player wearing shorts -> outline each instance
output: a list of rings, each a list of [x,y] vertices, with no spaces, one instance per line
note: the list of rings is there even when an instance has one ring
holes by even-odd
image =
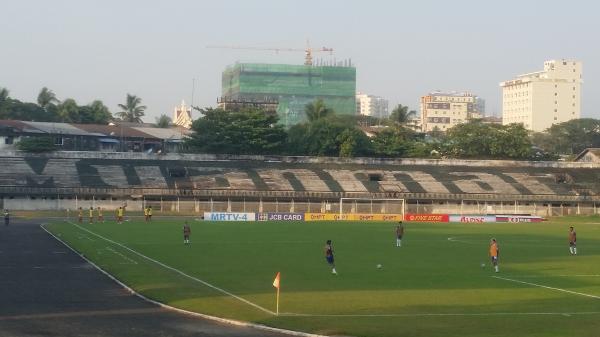
[[[143,212],[144,212],[145,222],[148,222],[149,219],[148,214],[148,207],[144,207]]]
[[[81,225],[83,218],[83,212],[82,207],[79,207],[78,212],[78,221]]]
[[[92,224],[93,223],[94,215],[94,211],[93,207],[90,207],[89,212],[89,224]]]
[[[404,234],[404,227],[401,220],[400,222],[399,220],[399,224],[396,228],[396,247],[401,247],[401,241]]]
[[[4,220],[5,226],[8,226],[9,225],[9,221],[10,215],[8,209],[5,209],[4,212]]]
[[[334,253],[331,240],[327,240],[326,243],[324,250],[325,250],[325,255],[327,263],[332,267],[332,274],[337,274],[335,267],[334,258]]]
[[[98,222],[100,223],[101,221],[103,224],[104,220],[103,215],[101,207],[97,207]]]
[[[147,209],[148,217],[148,221],[151,221],[152,219],[152,207],[150,206],[149,205]]]
[[[574,227],[571,226],[569,230],[569,236],[568,234],[569,240],[569,247],[571,255],[577,255],[577,251],[576,242],[577,239],[575,229],[574,231]]]
[[[499,271],[498,262],[499,252],[499,248],[497,242],[495,238],[492,238],[490,243],[489,252],[492,264],[494,267],[496,273],[500,272]]]
[[[117,223],[122,225],[123,221],[124,210],[122,206],[121,205],[117,210]]]
[[[183,228],[184,244],[189,244],[190,242],[191,229],[189,224],[188,221],[185,221]]]

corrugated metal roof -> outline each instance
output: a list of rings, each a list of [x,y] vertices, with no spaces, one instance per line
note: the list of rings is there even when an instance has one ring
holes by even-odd
[[[73,135],[88,136],[102,136],[105,134],[89,132],[85,130],[78,128],[71,124],[65,123],[43,122],[22,122],[46,133],[53,134]]]
[[[156,138],[161,139],[167,140],[167,139],[171,140],[182,139],[186,136],[187,132],[183,131],[183,129],[179,128],[161,128],[139,127],[134,127],[133,129],[149,134]]]

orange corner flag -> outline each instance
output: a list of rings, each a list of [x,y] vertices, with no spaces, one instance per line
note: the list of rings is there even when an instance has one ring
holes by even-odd
[[[277,288],[278,290],[280,287],[280,273],[279,271],[276,275],[276,276],[273,282],[273,287]]]

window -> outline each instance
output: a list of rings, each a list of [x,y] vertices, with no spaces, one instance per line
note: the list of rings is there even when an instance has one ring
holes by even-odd
[[[63,137],[55,137],[54,140],[54,145],[58,146],[62,146],[64,143]]]
[[[558,95],[555,91],[555,96],[557,96]]]
[[[557,117],[554,117],[554,120],[557,121]]]
[[[12,145],[14,141],[14,137],[12,136],[6,136],[5,140],[5,144],[8,145]]]

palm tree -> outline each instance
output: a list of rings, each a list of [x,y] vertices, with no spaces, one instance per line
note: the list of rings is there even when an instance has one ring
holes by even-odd
[[[159,117],[158,117],[155,119],[156,121],[155,125],[160,128],[168,128],[172,123],[172,121],[170,117],[164,114],[163,114]]]
[[[141,117],[144,117],[144,112],[147,107],[141,104],[141,98],[134,95],[128,93],[126,99],[126,104],[117,104],[124,111],[117,112],[117,115],[124,121],[136,123],[142,123]]]
[[[305,110],[306,116],[310,123],[317,120],[334,114],[333,109],[327,107],[322,99],[319,99],[315,101],[306,105]]]
[[[38,105],[44,109],[45,110],[52,104],[58,104],[59,102],[54,92],[46,87],[43,87],[38,95],[37,100]]]
[[[8,89],[4,88],[0,88],[0,103],[2,103],[8,100],[9,97],[9,93]]]
[[[410,108],[407,106],[403,106],[402,104],[398,104],[396,108],[394,108],[389,118],[392,123],[398,127],[404,126],[409,122],[412,117],[416,116],[416,110],[407,110]]]

